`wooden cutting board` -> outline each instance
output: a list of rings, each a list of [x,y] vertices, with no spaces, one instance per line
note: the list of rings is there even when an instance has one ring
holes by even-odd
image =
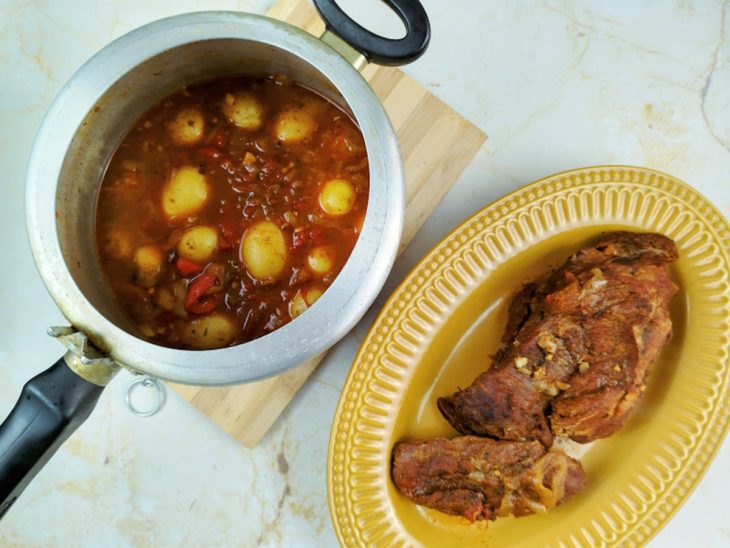
[[[361,71],[383,103],[398,136],[406,175],[406,209],[404,230],[400,251],[408,244],[471,160],[486,139],[483,133],[402,72],[393,68],[368,65]],[[233,437],[250,448],[256,445],[283,411],[322,359],[323,354],[281,375],[254,383],[225,387],[200,387],[170,384],[173,389]],[[324,31],[324,24],[309,0],[279,0],[267,14],[271,17],[286,21],[318,36]]]

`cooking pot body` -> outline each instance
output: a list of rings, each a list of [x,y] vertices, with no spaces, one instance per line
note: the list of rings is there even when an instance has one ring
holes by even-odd
[[[26,203],[27,227],[34,258],[49,292],[73,326],[88,335],[94,345],[123,366],[158,377],[188,384],[217,385],[246,382],[277,374],[326,350],[353,327],[374,300],[389,273],[399,245],[404,213],[404,176],[395,134],[383,107],[360,73],[329,45],[292,26],[265,17],[231,12],[205,12],[178,16],[152,23],[119,38],[90,59],[61,90],[46,116],[36,138],[28,167]],[[224,76],[284,74],[323,95],[352,116],[363,133],[369,159],[370,193],[363,230],[347,263],[325,294],[304,315],[266,336],[244,344],[219,350],[195,351],[171,349],[149,343],[135,335],[136,330],[117,305],[101,273],[94,238],[95,211],[99,186],[111,155],[136,120],[162,98],[188,84]]]

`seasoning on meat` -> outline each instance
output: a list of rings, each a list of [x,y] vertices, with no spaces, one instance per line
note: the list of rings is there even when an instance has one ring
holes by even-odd
[[[546,447],[551,446],[553,435],[567,436],[582,443],[609,436],[622,426],[641,397],[649,367],[671,336],[672,328],[668,304],[678,289],[670,278],[668,265],[678,257],[675,244],[661,234],[609,233],[597,243],[579,251],[554,273],[541,281],[525,286],[511,303],[503,347],[488,370],[483,373],[468,387],[437,401],[443,415],[460,433],[481,435],[503,440],[538,440]]]
[[[560,504],[583,488],[585,475],[579,462],[558,450],[547,451],[539,442],[501,442],[474,436],[464,436],[450,440],[443,438],[397,443],[393,451],[392,477],[396,485],[405,496],[417,503],[453,515],[461,515],[470,521],[489,520],[512,515],[519,516],[544,512]]]

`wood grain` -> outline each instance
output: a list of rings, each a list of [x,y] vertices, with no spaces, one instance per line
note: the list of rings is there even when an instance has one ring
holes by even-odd
[[[406,209],[404,230],[400,251],[405,248],[466,167],[486,139],[482,132],[402,72],[394,68],[367,65],[362,72],[382,102],[398,136],[406,174]],[[248,447],[254,447],[265,434],[293,398],[325,355],[321,355],[281,375],[257,382],[244,385],[208,388],[170,384],[172,388],[229,434]],[[325,26],[308,0],[279,0],[267,14],[277,19],[284,20],[319,36]]]

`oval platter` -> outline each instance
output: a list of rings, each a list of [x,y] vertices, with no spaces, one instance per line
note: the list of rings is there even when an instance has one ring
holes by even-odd
[[[730,226],[714,206],[684,183],[665,174],[641,168],[608,166],[582,169],[558,174],[528,185],[485,207],[449,234],[411,272],[387,302],[363,342],[345,383],[331,431],[328,459],[328,501],[336,533],[343,546],[560,546],[641,545],[667,522],[697,484],[726,434],[730,415],[730,263]],[[400,496],[390,477],[391,450],[395,441],[457,434],[437,412],[436,399],[468,384],[490,363],[489,356],[498,349],[506,318],[506,304],[523,283],[557,266],[603,232],[618,229],[660,232],[674,239],[681,253],[671,272],[680,289],[671,306],[675,334],[650,372],[645,398],[630,421],[616,435],[582,447],[575,444],[565,449],[580,457],[586,473],[586,489],[548,514],[469,524],[464,520],[421,507]]]

